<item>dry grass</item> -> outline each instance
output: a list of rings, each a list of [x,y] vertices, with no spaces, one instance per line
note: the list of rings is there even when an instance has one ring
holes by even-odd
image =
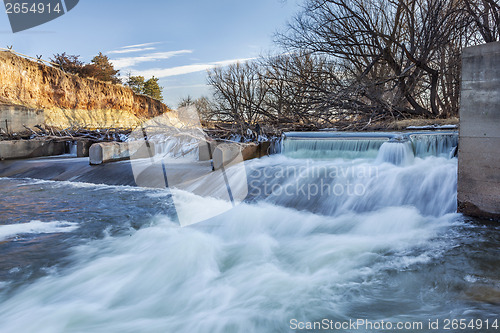
[[[439,119],[409,119],[393,121],[394,122],[388,122],[384,124],[378,124],[378,126],[383,127],[387,130],[404,130],[410,126],[415,126],[444,125],[459,125],[459,118],[453,117],[455,118]]]

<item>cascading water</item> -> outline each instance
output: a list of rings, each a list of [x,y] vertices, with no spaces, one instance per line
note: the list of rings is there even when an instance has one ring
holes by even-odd
[[[364,213],[390,206],[411,206],[417,208],[421,214],[439,216],[456,211],[456,180],[457,164],[456,159],[432,159],[418,160],[409,164],[413,157],[406,144],[400,143],[391,143],[387,151],[390,161],[379,161],[381,156],[370,161],[363,160],[353,161],[339,161],[333,164],[329,161],[315,161],[290,159],[282,156],[273,158],[276,164],[270,165],[263,161],[252,163],[249,175],[249,198],[257,202],[262,200],[287,207],[310,211],[323,215],[335,216],[342,213]],[[393,146],[406,148],[401,156],[398,148],[394,154]],[[205,189],[212,180],[208,179],[201,187]],[[397,158],[402,163],[394,163]]]
[[[284,134],[282,153],[289,157],[300,158],[326,159],[341,158],[353,159],[358,158],[372,158],[378,156],[384,161],[396,163],[411,163],[412,156],[419,157],[438,156],[452,158],[458,145],[458,135],[454,132],[439,132],[431,133],[427,132],[413,133],[348,133],[308,132],[300,133],[292,132]]]
[[[397,165],[408,165],[412,163],[414,159],[414,155],[412,143],[409,141],[405,141],[401,142],[385,142],[380,148],[377,157],[377,162],[386,162],[391,163]]]
[[[274,137],[270,139],[270,143],[269,152],[268,150],[269,155],[277,154],[281,154],[282,152],[282,144],[283,138],[281,137]]]
[[[66,150],[68,154],[72,156],[76,156],[77,154],[77,142],[67,142],[66,145]]]
[[[363,151],[325,159],[289,158],[286,137],[283,144],[285,153],[246,162],[247,176],[248,196],[245,202],[227,211],[227,202],[217,197],[220,172],[194,181],[188,191],[149,189],[64,182],[0,179],[0,188],[10,196],[0,197],[0,205],[10,208],[1,211],[0,318],[3,332],[269,332],[324,331],[317,328],[300,329],[321,321],[340,323],[359,320],[414,325],[408,331],[433,331],[427,326],[438,319],[441,329],[447,320],[464,320],[492,324],[498,317],[498,292],[500,229],[466,222],[456,211],[457,159],[440,156],[413,156],[414,141],[394,142],[394,137],[374,138],[381,145],[372,153],[356,158]],[[175,221],[171,193],[177,196],[176,209],[195,215],[204,210],[222,210],[227,212],[201,223],[181,229]],[[228,167],[225,176],[233,182],[241,177],[240,168]],[[342,145],[306,142],[313,149]],[[360,325],[352,331],[372,332],[374,327]]]
[[[411,134],[410,138],[414,148],[415,156],[420,157],[434,156],[438,156],[449,157],[451,152],[458,146],[458,137],[456,133],[430,134],[427,133],[423,134]]]
[[[329,158],[354,158],[373,157],[377,155],[378,150],[387,139],[336,139],[328,140],[295,139],[291,140],[285,140],[283,146],[283,153],[290,157],[301,158],[314,158],[318,159]]]
[[[154,150],[155,155],[161,156],[178,157],[197,157],[199,150],[199,145],[200,139],[196,137],[187,137],[183,134],[182,137],[168,137],[160,136],[149,138],[148,139],[149,142],[154,144]]]

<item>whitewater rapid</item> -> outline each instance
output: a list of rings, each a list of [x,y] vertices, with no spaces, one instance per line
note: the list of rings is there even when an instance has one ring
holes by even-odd
[[[55,231],[53,237],[65,237],[63,242],[70,249],[64,254],[65,262],[19,285],[7,277],[0,285],[0,320],[3,332],[291,332],[290,320],[311,321],[324,319],[343,320],[362,318],[391,321],[426,321],[433,318],[459,317],[472,318],[495,315],[495,307],[482,303],[472,304],[463,294],[471,287],[470,278],[479,276],[491,282],[495,279],[479,269],[467,256],[490,239],[467,241],[477,227],[467,224],[456,211],[456,184],[457,160],[441,157],[414,158],[410,163],[391,163],[375,157],[351,160],[342,159],[325,161],[298,159],[277,155],[246,163],[249,190],[247,200],[229,210],[225,200],[203,197],[181,190],[167,191],[91,185],[79,188],[70,183],[0,180],[21,193],[31,192],[48,193],[57,201],[72,192],[99,206],[82,209],[81,214],[58,212],[66,224],[58,227],[75,228]],[[172,194],[183,204],[177,207],[193,214],[202,209],[226,212],[207,221],[183,228],[179,226],[168,203]],[[346,192],[325,192],[308,197],[299,192],[285,192],[285,185],[292,189],[309,184],[319,185],[323,182]],[[18,238],[50,247],[50,243],[20,232]],[[354,195],[347,193],[348,183],[360,184],[364,191]],[[88,235],[87,224],[90,216],[99,230]],[[107,206],[112,213],[100,220],[96,213]],[[210,188],[208,179],[192,186]],[[146,216],[163,203],[165,210]],[[228,168],[227,175],[235,178],[238,173]],[[15,246],[16,239],[8,238],[6,243]],[[264,186],[271,190],[264,194]]]

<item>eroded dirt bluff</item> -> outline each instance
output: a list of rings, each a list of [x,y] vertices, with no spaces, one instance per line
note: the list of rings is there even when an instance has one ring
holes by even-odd
[[[114,127],[133,128],[142,120],[160,115],[171,111],[165,104],[146,96],[136,94],[130,89],[126,87],[78,77],[55,68],[17,56],[9,52],[0,52],[0,127],[5,128],[6,119],[11,131],[22,130],[23,124],[32,126],[42,122],[47,125],[63,128],[74,126],[85,128],[101,128]]]

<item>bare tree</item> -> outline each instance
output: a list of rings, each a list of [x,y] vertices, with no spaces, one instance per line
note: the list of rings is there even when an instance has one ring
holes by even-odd
[[[339,101],[332,98],[332,91],[338,91],[341,84],[335,66],[328,62],[325,57],[317,56],[307,53],[293,53],[276,56],[270,56],[262,61],[262,71],[265,82],[269,86],[266,102],[269,111],[276,115],[278,122],[302,123],[318,125],[329,122],[333,119],[336,113],[333,109]]]
[[[279,36],[279,42],[290,50],[304,50],[329,56],[343,66],[343,69],[370,105],[381,107],[391,112],[428,116],[439,116],[448,106],[445,99],[439,100],[444,71],[441,57],[450,43],[465,27],[463,15],[462,1],[436,0],[307,0],[305,9],[289,27],[289,31]]]
[[[257,61],[209,70],[208,81],[213,88],[217,117],[213,113],[209,118],[234,122],[242,130],[249,124],[264,120],[270,123],[286,123],[322,127],[342,120],[368,122],[389,117],[448,117],[457,115],[459,107],[461,64],[461,52],[464,47],[484,41],[499,40],[499,5],[497,0],[305,0],[304,9],[277,39],[278,43],[285,47],[285,53],[278,56],[268,56]]]
[[[181,100],[178,104],[178,108],[186,107],[195,104],[195,100],[190,96],[189,95],[186,97],[181,99]]]
[[[467,12],[471,17],[476,27],[478,32],[486,43],[492,42],[500,40],[500,3],[496,0],[465,0],[465,7]]]
[[[257,64],[253,63],[236,64],[225,67],[218,67],[208,72],[208,83],[212,86],[214,93],[214,97],[217,103],[221,117],[234,122],[239,126],[241,131],[244,131],[245,124],[251,124],[261,119],[263,114],[267,117],[273,118],[274,116],[265,109],[265,100],[268,87],[261,78]]]
[[[190,96],[186,96],[188,97],[183,98],[179,104],[178,103],[178,108],[181,108],[191,106],[195,106],[199,116],[200,120],[206,124],[212,122],[216,121],[220,121],[220,115],[217,110],[214,104],[211,100],[204,96],[194,99]]]

